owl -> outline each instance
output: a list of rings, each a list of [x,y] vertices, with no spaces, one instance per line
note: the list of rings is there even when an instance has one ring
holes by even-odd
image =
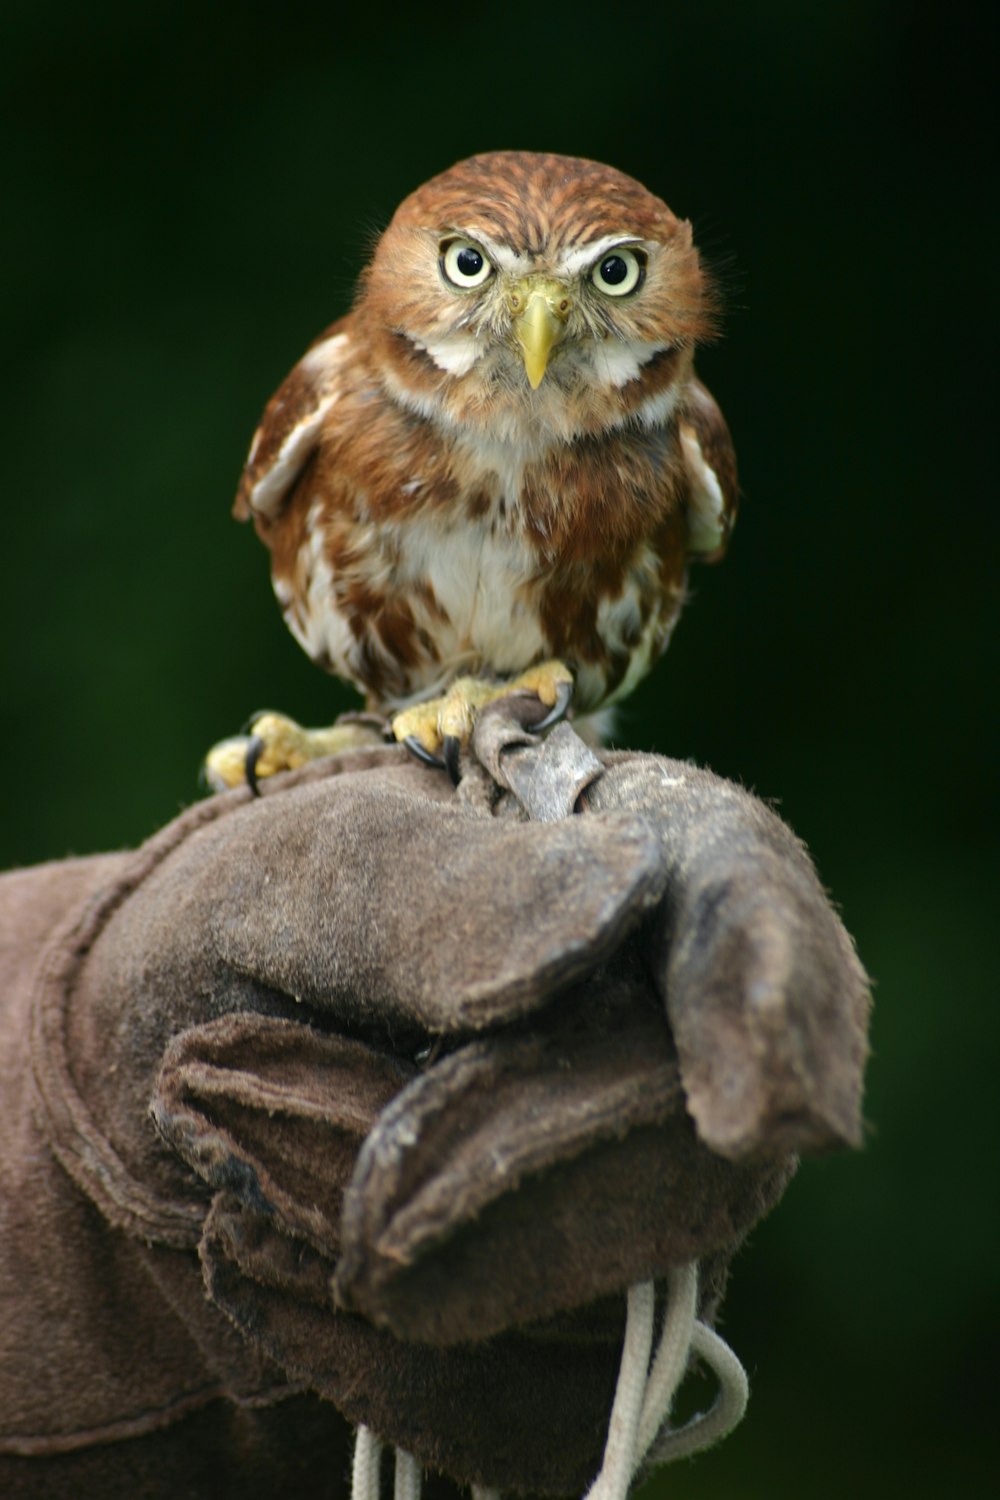
[[[292,633],[317,664],[354,684],[396,737],[452,769],[479,705],[503,691],[528,690],[559,713],[572,689],[572,713],[586,716],[626,696],[663,653],[683,602],[688,560],[716,560],[725,549],[738,502],[734,452],[721,411],[694,373],[694,349],[715,331],[717,302],[685,223],[635,180],[606,165],[558,155],[503,151],[473,156],[426,182],[401,204],[377,245],[351,312],[320,335],[268,403],[251,445],[234,508],[269,548],[274,591]],[[268,715],[253,729],[258,774],[330,749],[329,738]]]

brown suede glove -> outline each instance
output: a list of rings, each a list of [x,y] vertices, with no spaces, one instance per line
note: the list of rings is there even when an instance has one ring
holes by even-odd
[[[258,802],[238,791],[195,807],[134,854],[73,871],[76,905],[38,963],[20,955],[13,1018],[31,1011],[33,1091],[25,1088],[26,1046],[8,1056],[15,1133],[0,1165],[13,1211],[0,1256],[0,1381],[0,1486],[22,1494],[74,1493],[96,1444],[106,1444],[101,1495],[170,1493],[138,1456],[143,1436],[181,1428],[198,1413],[202,1468],[177,1469],[192,1494],[242,1493],[267,1466],[231,1438],[231,1410],[288,1412],[285,1451],[278,1421],[267,1428],[269,1473],[307,1495],[338,1492],[344,1415],[456,1480],[552,1494],[580,1491],[599,1466],[621,1345],[624,1289],[692,1259],[702,1263],[701,1317],[712,1319],[733,1250],[788,1182],[796,1152],[856,1142],[867,1007],[866,979],[801,847],[776,816],[735,787],[679,763],[625,754],[589,757],[568,729],[539,749],[507,721],[487,714],[460,792],[397,749],[358,752],[273,782]],[[36,874],[9,878],[0,905],[23,910],[27,880],[37,902],[47,888]],[[212,1435],[203,1418],[215,1415],[225,1480],[203,1468]]]

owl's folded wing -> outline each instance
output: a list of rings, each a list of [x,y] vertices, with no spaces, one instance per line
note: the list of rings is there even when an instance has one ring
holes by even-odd
[[[298,362],[266,406],[249,451],[232,512],[240,520],[254,518],[267,522],[278,518],[293,487],[316,448],[323,422],[340,393],[340,374],[349,355],[351,339],[346,318],[331,326]]]
[[[688,481],[686,513],[688,526],[688,555],[703,561],[717,562],[724,554],[736,517],[739,495],[735,454],[727,424],[712,394],[695,378],[690,385],[684,410],[679,423],[680,440]]]

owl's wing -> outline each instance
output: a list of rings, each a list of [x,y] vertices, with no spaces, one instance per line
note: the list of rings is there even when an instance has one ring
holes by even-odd
[[[311,347],[287,377],[267,405],[253,438],[232,511],[241,521],[253,517],[265,524],[278,518],[292,488],[316,448],[324,420],[340,393],[342,369],[350,356],[349,320],[344,318],[327,330]]]
[[[708,390],[696,378],[691,384],[679,427],[681,446],[688,482],[686,510],[688,529],[688,554],[702,561],[714,562],[724,555],[738,507],[738,485],[735,455],[729,431],[722,413]]]

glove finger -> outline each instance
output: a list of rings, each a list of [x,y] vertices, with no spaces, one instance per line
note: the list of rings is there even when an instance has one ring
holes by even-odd
[[[233,1191],[242,1203],[279,1219],[284,1232],[299,1235],[323,1253],[337,1254],[343,1191],[351,1177],[359,1147],[382,1110],[416,1073],[414,1065],[349,1038],[324,1034],[296,1023],[258,1015],[237,1013],[183,1032],[167,1049],[151,1105],[152,1118],[161,1135],[209,1185]]]
[[[503,1035],[463,1047],[414,1080],[387,1108],[363,1146],[344,1204],[341,1257],[334,1284],[338,1303],[405,1338],[440,1344],[481,1338],[590,1301],[662,1273],[676,1264],[734,1247],[745,1232],[775,1202],[792,1171],[789,1159],[743,1168],[712,1154],[699,1142],[684,1108],[677,1065],[662,1010],[642,982],[615,981],[604,974],[599,988],[575,990],[524,1035]]]
[[[263,799],[242,828],[239,847],[211,869],[211,943],[229,968],[254,976],[310,1005],[334,1012],[354,1026],[409,1027],[409,1034],[468,1033],[522,1016],[609,956],[655,904],[663,890],[662,858],[657,837],[640,818],[620,814],[543,826],[477,817],[465,808],[415,796],[388,782],[344,788],[336,783],[300,787],[286,797]]]
[[[687,1103],[702,1139],[715,1150],[737,1160],[780,1152],[818,1151],[860,1143],[860,1106],[870,995],[868,982],[849,937],[826,896],[805,850],[786,825],[756,798],[708,773],[676,762],[622,757],[583,795],[587,808],[600,812],[628,808],[643,813],[660,831],[668,877],[661,918],[648,924],[647,960],[666,1008],[677,1047]]]

